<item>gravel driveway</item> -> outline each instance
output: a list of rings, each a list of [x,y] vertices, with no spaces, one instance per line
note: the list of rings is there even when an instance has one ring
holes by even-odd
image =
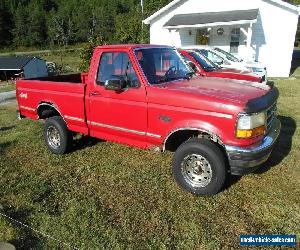
[[[0,103],[5,101],[14,99],[16,98],[16,94],[15,90],[12,91],[0,93]]]

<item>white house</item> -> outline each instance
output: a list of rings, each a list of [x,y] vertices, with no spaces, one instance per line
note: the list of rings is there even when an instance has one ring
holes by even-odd
[[[207,45],[219,47],[229,52],[236,53],[243,59],[253,59],[267,65],[268,76],[275,77],[288,77],[290,73],[291,63],[298,21],[298,7],[280,0],[200,0],[174,0],[151,16],[144,20],[144,24],[150,24],[150,42],[153,44],[169,45],[179,47],[194,45]]]

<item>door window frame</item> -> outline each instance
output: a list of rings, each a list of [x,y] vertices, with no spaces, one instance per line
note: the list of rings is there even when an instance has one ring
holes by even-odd
[[[130,52],[126,50],[116,49],[107,49],[100,51],[100,52],[97,56],[97,61],[96,66],[97,64],[97,69],[95,70],[94,87],[97,88],[105,89],[104,85],[102,85],[98,84],[97,80],[100,68],[100,66],[101,60],[104,54],[109,53],[123,53],[127,54],[127,56],[131,64],[135,74],[138,80],[138,86],[134,87],[128,86],[127,89],[137,89],[141,88],[142,83],[141,78],[137,71],[135,63],[132,59],[130,55]]]

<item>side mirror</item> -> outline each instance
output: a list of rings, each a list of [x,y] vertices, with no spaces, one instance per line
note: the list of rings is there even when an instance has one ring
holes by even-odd
[[[187,63],[191,69],[195,72],[197,72],[197,67],[196,66],[192,61],[188,61]]]
[[[125,85],[125,81],[117,78],[112,79],[106,80],[104,86],[106,90],[118,91],[122,91],[124,89]]]

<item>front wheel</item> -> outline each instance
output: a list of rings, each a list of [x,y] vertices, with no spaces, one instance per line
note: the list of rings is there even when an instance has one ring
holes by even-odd
[[[216,194],[221,190],[224,185],[226,176],[226,169],[224,157],[219,148],[212,142],[206,139],[194,138],[182,144],[175,152],[173,160],[173,176],[177,183],[185,190],[194,194],[207,196]]]
[[[47,119],[45,123],[44,132],[44,136],[46,144],[52,153],[61,155],[67,152],[69,149],[72,142],[72,134],[68,129],[66,124],[62,117],[58,116],[54,116]]]

